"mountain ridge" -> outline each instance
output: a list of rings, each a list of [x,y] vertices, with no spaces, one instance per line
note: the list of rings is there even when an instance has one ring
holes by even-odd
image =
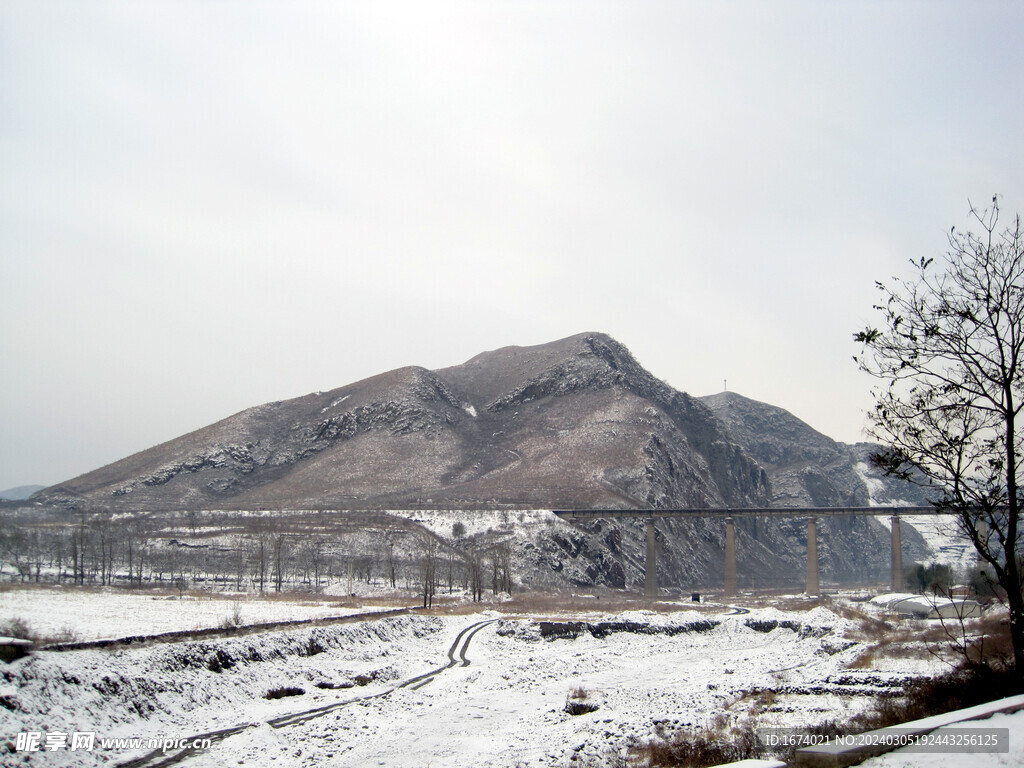
[[[773,487],[772,506],[821,507],[852,506],[864,507],[880,504],[928,506],[931,496],[926,488],[886,476],[870,462],[870,455],[879,447],[865,442],[848,444],[836,441],[813,428],[785,409],[749,398],[734,392],[724,392],[700,398],[725,424],[732,438],[746,450],[748,454],[764,467]]]
[[[676,391],[644,370],[623,345],[603,333],[583,333],[543,345],[503,348],[479,354],[463,364],[433,371],[412,365],[330,390],[260,405],[44,490],[39,499],[100,502],[116,506],[162,503],[183,505],[269,503],[387,506],[633,506],[750,506],[767,501],[767,477],[728,435],[712,411],[688,394]]]

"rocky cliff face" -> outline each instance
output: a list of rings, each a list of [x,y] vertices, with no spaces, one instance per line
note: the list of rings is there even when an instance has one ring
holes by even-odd
[[[726,425],[731,435],[757,461],[766,469],[771,481],[773,506],[825,507],[837,506],[869,506],[867,487],[855,471],[848,447],[825,436],[783,409],[746,398],[731,392],[700,398]]]
[[[732,392],[725,392],[701,398],[727,427],[730,434],[766,471],[772,490],[771,507],[825,507],[886,505],[893,504],[928,505],[928,494],[924,489],[882,474],[870,463],[870,456],[878,447],[865,443],[850,445],[837,442],[818,432],[784,409],[749,399]],[[871,517],[823,518],[818,527],[824,574],[839,579],[859,579],[869,572],[883,572],[888,562],[890,533],[883,524]],[[927,545],[918,533],[911,528],[904,534],[905,558],[927,560],[930,554]],[[781,530],[792,548],[806,547],[806,529],[800,521],[781,523]]]
[[[725,392],[700,398],[726,426],[731,437],[766,470],[772,489],[771,506],[824,507],[886,505],[894,504],[927,506],[930,496],[928,489],[891,477],[887,477],[871,463],[871,456],[879,447],[869,443],[843,444],[823,435],[784,409],[749,399],[732,392]]]

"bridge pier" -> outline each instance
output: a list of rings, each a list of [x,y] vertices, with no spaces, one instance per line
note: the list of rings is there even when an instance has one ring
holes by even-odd
[[[653,517],[646,520],[646,549],[645,572],[645,596],[649,598],[656,598],[658,593],[657,570],[657,551],[655,521]]]
[[[725,518],[726,532],[725,555],[725,597],[735,597],[737,593],[736,546],[735,539],[735,525],[734,520],[731,516]]]
[[[891,525],[891,592],[902,592],[905,586],[902,565],[902,552],[900,522],[898,514],[893,513],[890,519]]]
[[[810,596],[816,596],[820,595],[819,577],[819,566],[817,544],[817,518],[813,517],[807,517],[807,566],[806,593]]]

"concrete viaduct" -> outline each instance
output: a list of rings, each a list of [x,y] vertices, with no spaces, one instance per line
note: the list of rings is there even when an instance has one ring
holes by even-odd
[[[871,507],[810,507],[649,509],[598,509],[552,510],[553,514],[565,520],[608,519],[645,519],[646,526],[645,595],[654,598],[658,593],[657,570],[656,519],[661,518],[724,518],[726,535],[725,552],[725,596],[735,596],[737,592],[735,517],[783,518],[805,518],[808,524],[806,593],[812,595],[820,595],[820,587],[817,542],[817,519],[823,517],[858,516],[889,516],[892,530],[891,557],[891,585],[893,591],[901,591],[903,585],[902,562],[902,549],[899,515],[958,515],[956,511],[929,506],[875,506]],[[205,511],[208,507],[185,507],[174,505],[145,505],[149,511]],[[306,512],[344,511],[335,507],[312,505],[301,509]],[[272,504],[256,503],[244,509],[265,511],[276,508]],[[403,510],[365,509],[360,511],[378,511],[398,512]],[[95,505],[76,507],[80,512],[92,509]],[[232,507],[218,507],[225,511],[243,511]],[[414,513],[419,509],[404,510]]]
[[[891,556],[891,587],[894,592],[903,590],[902,548],[899,515],[953,515],[957,513],[933,507],[889,506],[869,507],[806,508],[790,507],[718,509],[658,509],[553,510],[554,514],[566,520],[643,518],[646,523],[645,595],[654,598],[658,593],[655,527],[657,518],[696,518],[721,517],[725,519],[725,594],[729,597],[737,595],[735,517],[788,518],[805,518],[807,522],[807,563],[806,592],[810,595],[820,595],[819,567],[817,545],[817,520],[821,517],[889,515],[892,529]]]

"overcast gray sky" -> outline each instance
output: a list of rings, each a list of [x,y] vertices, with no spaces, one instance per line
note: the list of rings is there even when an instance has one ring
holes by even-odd
[[[500,346],[537,344],[592,329],[616,336],[653,374],[694,395],[730,390],[781,406],[838,440],[860,440],[871,382],[855,369],[852,333],[873,318],[874,280],[905,273],[907,259],[942,253],[950,226],[967,224],[968,199],[982,204],[1000,192],[1005,217],[1024,209],[1024,5],[1019,2],[230,2],[68,2],[0,0],[0,487],[56,483],[257,404],[333,388],[403,365],[448,366]]]

